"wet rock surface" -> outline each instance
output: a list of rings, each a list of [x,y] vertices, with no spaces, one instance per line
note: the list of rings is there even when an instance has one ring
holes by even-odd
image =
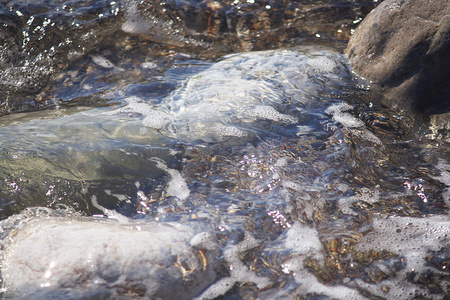
[[[143,17],[133,22],[132,18],[122,26],[131,32],[135,29],[140,33],[151,35],[152,26],[149,22],[158,19],[163,20],[175,29],[175,36],[185,33],[195,36],[197,40],[207,44],[211,43],[217,49],[223,51],[239,51],[258,50],[277,47],[301,38],[315,37],[323,35],[323,38],[347,40],[353,27],[353,21],[363,17],[377,4],[372,1],[331,1],[275,1],[271,0],[255,1],[240,0],[234,1],[187,1],[173,0],[169,1],[144,1],[137,7]],[[178,43],[183,41],[189,43],[189,40],[181,39]],[[178,42],[173,38],[173,44]]]
[[[373,1],[298,1],[141,1],[48,1],[36,3],[23,0],[17,0],[0,3],[1,26],[0,47],[0,114],[52,106],[62,99],[47,96],[61,76],[60,72],[74,65],[83,65],[90,54],[95,55],[106,49],[121,53],[125,48],[129,49],[130,38],[135,43],[148,43],[148,56],[158,51],[151,51],[153,41],[184,49],[189,52],[202,53],[215,57],[231,52],[272,48],[291,43],[297,39],[320,36],[324,41],[331,39],[348,40],[350,30],[354,27],[353,21],[360,19],[374,7]],[[113,57],[113,61],[117,61],[118,57]]]
[[[1,59],[0,68],[1,106],[1,112],[20,110],[27,106],[29,101],[42,102],[42,96],[38,94],[51,82],[52,76],[65,68],[100,45],[105,45],[111,42],[111,38],[118,30],[116,25],[119,6],[117,2],[103,1],[70,1],[66,2],[52,1],[39,2],[23,1],[5,1],[0,6],[0,11],[2,26],[0,38],[1,42],[0,55]]]
[[[4,233],[3,240],[2,292],[5,297],[23,293],[18,278],[28,278],[37,285],[37,291],[26,291],[43,298],[68,293],[75,297],[135,297],[184,295],[205,299],[241,297],[245,299],[258,298],[334,297],[339,299],[392,298],[406,293],[410,299],[432,295],[439,300],[447,297],[445,264],[449,242],[443,230],[448,224],[449,171],[446,148],[417,138],[409,119],[375,103],[367,104],[359,100],[369,93],[362,80],[353,77],[343,54],[322,46],[300,46],[286,49],[228,55],[215,63],[198,60],[181,53],[173,53],[167,59],[142,61],[128,69],[139,77],[125,77],[127,63],[115,63],[105,71],[100,65],[110,66],[102,55],[86,61],[90,70],[100,76],[119,76],[119,84],[102,86],[97,79],[81,84],[99,84],[105,98],[99,103],[5,116],[0,119],[2,148],[0,192]],[[87,268],[63,268],[42,282],[54,262],[89,261],[88,252],[100,258],[102,253],[117,254],[112,264],[102,258]],[[147,249],[153,247],[152,239],[162,239],[163,247],[149,253],[129,250],[122,242],[124,235]],[[20,254],[33,241],[54,247],[51,255],[37,247],[33,264]],[[139,265],[159,287],[152,286],[147,279],[127,270],[129,265]],[[166,251],[178,249],[173,244],[184,246],[191,255],[181,255],[180,261]],[[79,244],[78,239],[89,242],[85,249],[68,257],[65,253]],[[45,244],[40,241],[67,234],[66,238]],[[148,72],[160,72],[159,82],[150,77]],[[72,90],[69,86],[57,90],[62,96]],[[110,246],[106,252],[99,250],[103,241]],[[162,62],[169,64],[168,68],[154,71]],[[161,281],[158,274],[165,274],[171,281]],[[80,71],[82,79],[93,73]],[[387,244],[384,238],[388,236],[395,242]],[[11,267],[32,265],[32,269]],[[160,233],[169,225],[168,234]]]
[[[354,70],[359,74],[372,82],[372,89],[378,90],[381,94],[382,103],[393,109],[409,113],[447,113],[450,107],[449,92],[450,80],[450,1],[397,1],[389,0],[382,3],[367,16],[357,29],[351,39],[345,52],[352,62]]]
[[[66,298],[77,299],[90,296],[106,298],[117,297],[131,297],[177,299],[189,299],[200,292],[215,280],[214,266],[218,260],[217,244],[213,236],[207,232],[197,232],[190,226],[165,223],[132,221],[122,217],[115,221],[107,218],[91,218],[83,217],[71,210],[56,211],[44,208],[33,208],[1,222],[2,234],[2,247],[9,249],[1,253],[3,287],[9,290],[9,297],[25,299]]]
[[[61,43],[62,52],[55,51],[54,61],[59,61],[41,87],[24,91],[15,88],[9,98],[29,101],[4,111],[37,110],[4,115],[0,119],[0,139],[1,297],[141,299],[152,298],[241,299],[309,299],[326,298],[339,299],[448,298],[448,216],[450,193],[450,161],[447,130],[416,126],[410,115],[403,115],[379,104],[366,82],[354,76],[345,55],[340,54],[347,31],[360,21],[359,13],[376,4],[369,1],[254,1],[189,1],[53,2],[11,1],[4,5],[15,5],[14,20],[32,28],[29,35],[46,41],[38,51],[45,52],[51,25],[48,16],[57,11],[79,25],[73,35],[82,45]],[[281,49],[221,55],[243,49],[274,48],[282,45]],[[20,20],[24,6],[36,13]],[[33,27],[40,15],[47,16]],[[100,34],[104,24],[107,35]]]

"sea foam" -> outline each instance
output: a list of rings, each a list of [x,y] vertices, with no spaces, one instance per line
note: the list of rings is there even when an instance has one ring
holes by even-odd
[[[414,277],[419,277],[424,274],[428,277],[447,276],[448,272],[445,267],[440,270],[431,267],[427,259],[431,253],[449,249],[450,241],[448,230],[450,227],[450,221],[447,215],[435,215],[421,218],[401,217],[375,218],[373,222],[373,230],[362,238],[355,248],[356,251],[375,251],[380,254],[384,250],[401,256],[405,266],[400,270],[396,276],[383,281],[383,286],[388,287],[382,292],[377,285],[369,284],[361,280],[358,280],[359,285],[377,295],[391,299],[412,299],[417,294],[430,299],[445,299],[444,294],[449,292],[448,287],[445,293],[439,294],[430,293],[426,288],[426,282],[423,284],[414,283]]]

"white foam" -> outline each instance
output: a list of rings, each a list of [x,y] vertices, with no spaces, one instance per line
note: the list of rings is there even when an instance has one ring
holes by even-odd
[[[383,219],[377,218],[373,220],[373,231],[362,238],[360,243],[356,246],[356,250],[363,251],[373,250],[380,251],[384,249],[396,253],[407,256],[416,249],[419,251],[432,250],[436,251],[443,247],[443,245],[448,246],[450,241],[450,237],[447,236],[450,223],[450,218],[446,215],[437,215],[422,218],[402,217],[391,217]]]
[[[244,131],[233,126],[225,126],[221,124],[217,124],[212,127],[211,126],[211,131],[215,133],[220,136],[227,136],[240,137],[244,137],[248,136],[248,133]]]
[[[306,295],[309,294],[317,294],[327,296],[332,299],[351,300],[362,300],[367,298],[362,296],[357,290],[344,286],[339,285],[335,286],[331,286],[323,284],[318,281],[316,277],[303,268],[302,270],[296,274],[296,278],[302,278],[297,282],[302,284],[294,291],[298,294]]]
[[[335,70],[338,65],[337,66],[336,60],[333,60],[328,57],[318,57],[320,56],[308,60],[308,64],[313,68],[320,72],[325,73],[331,73]]]
[[[190,245],[199,249],[213,250],[218,247],[217,246],[215,238],[210,232],[201,232],[193,237],[190,241]]]
[[[142,125],[158,129],[162,129],[161,133],[178,139],[191,141],[195,140],[216,141],[228,136],[241,137],[250,136],[245,128],[249,128],[248,124],[262,120],[268,120],[285,124],[294,124],[298,122],[298,114],[302,113],[301,108],[290,114],[282,113],[277,109],[287,98],[291,102],[297,101],[303,104],[315,100],[320,90],[325,88],[321,77],[327,76],[327,83],[331,80],[342,80],[335,73],[345,75],[348,70],[343,66],[341,55],[326,51],[320,51],[310,56],[306,55],[300,51],[277,50],[236,54],[227,56],[221,61],[213,64],[207,69],[196,74],[188,79],[164,101],[157,105],[151,105],[136,97],[127,98],[128,105],[117,110],[116,113],[131,112],[141,113],[144,117]],[[340,109],[336,117],[343,119],[352,126],[357,126],[357,121],[348,114],[343,113],[344,109]],[[246,122],[247,126],[238,126]],[[305,47],[305,52],[311,50]]]
[[[117,212],[118,211],[108,209],[104,207],[99,204],[95,195],[91,197],[91,200],[94,207],[100,210],[110,219],[114,219],[121,223],[126,223],[128,222],[128,218]]]
[[[295,123],[299,120],[297,118],[284,114],[282,114],[275,109],[274,107],[270,106],[264,106],[260,105],[250,109],[247,113],[248,115],[255,118],[270,120],[275,121],[287,123]]]
[[[435,215],[422,218],[402,217],[377,218],[373,220],[373,231],[362,237],[361,241],[355,246],[355,251],[375,251],[380,252],[385,250],[405,258],[406,267],[399,272],[395,277],[383,281],[383,285],[388,287],[388,291],[380,291],[378,285],[368,284],[358,279],[358,284],[373,293],[389,299],[402,299],[407,295],[411,296],[418,291],[423,294],[434,299],[445,299],[440,295],[432,295],[427,293],[427,290],[422,289],[426,285],[417,285],[406,280],[408,273],[414,271],[420,274],[429,268],[426,264],[427,251],[438,251],[442,249],[447,249],[450,245],[450,236],[448,235],[450,226],[450,218],[446,215]],[[435,273],[440,271],[433,269]]]
[[[196,300],[207,300],[216,298],[221,295],[223,295],[229,290],[233,287],[236,282],[235,278],[229,277],[225,277],[216,282],[202,293],[202,294],[197,297],[193,298]]]
[[[188,198],[190,194],[190,191],[188,187],[186,182],[178,170],[168,168],[164,161],[158,158],[151,159],[156,163],[157,167],[163,170],[169,174],[171,178],[168,183],[167,192],[169,195],[177,196],[180,200],[184,200]]]
[[[131,113],[140,114],[144,117],[141,124],[149,128],[161,129],[167,126],[170,122],[174,121],[174,117],[163,110],[163,107],[156,107],[147,103],[142,99],[136,96],[132,96],[124,99],[127,103],[127,104],[115,110],[108,111],[94,112],[83,112],[82,115],[93,117],[106,116],[112,116],[127,113]],[[140,130],[140,131],[142,135],[142,130]]]
[[[324,112],[332,116],[333,120],[340,123],[350,131],[355,136],[378,145],[383,145],[382,141],[370,131],[366,128],[363,121],[355,117],[348,112],[350,110],[354,107],[344,102],[338,104],[334,104],[328,107]],[[337,128],[332,129],[336,130]]]
[[[343,102],[344,103],[334,104],[327,108],[325,112],[330,115],[332,116],[333,120],[340,123],[346,127],[352,128],[363,127],[364,123],[359,119],[353,116],[349,113],[347,111],[352,109],[353,107],[352,106],[348,104]]]
[[[284,242],[283,249],[287,249],[291,250],[290,259],[281,266],[284,273],[294,276],[298,286],[291,294],[300,295],[304,295],[316,293],[339,299],[363,299],[359,293],[354,289],[343,286],[328,286],[320,283],[314,275],[305,269],[304,265],[306,257],[313,257],[319,260],[323,260],[325,251],[318,237],[317,230],[299,222],[293,223],[293,225],[282,238]],[[270,280],[266,278],[258,276],[242,263],[239,258],[239,254],[258,246],[259,242],[246,233],[246,237],[244,241],[235,246],[228,246],[224,253],[225,258],[230,264],[230,276],[222,279],[216,282],[195,299],[211,299],[224,294],[238,282],[254,282],[260,289],[271,284]],[[285,297],[284,291],[280,291],[280,297]],[[277,298],[277,293],[272,297]]]
[[[285,240],[285,246],[291,250],[296,253],[309,254],[313,254],[322,257],[323,255],[324,249],[318,237],[317,230],[304,224],[300,222],[295,222],[292,226],[287,232]]]
[[[155,110],[153,110],[147,106],[142,110],[141,110],[145,116],[145,117],[142,122],[144,126],[153,128],[157,129],[161,129],[165,127],[172,119],[169,115],[163,112]],[[134,105],[131,109],[135,112],[136,108]]]
[[[287,232],[284,238],[284,244],[285,248],[290,249],[292,253],[291,258],[282,265],[282,269],[285,274],[292,274],[295,278],[295,280],[298,285],[294,292],[291,292],[292,295],[305,295],[315,293],[331,297],[334,299],[362,299],[361,295],[356,290],[343,286],[330,286],[320,283],[315,276],[304,268],[305,259],[309,257],[323,262],[325,251],[321,242],[320,242],[318,233],[316,229],[308,226],[300,222],[296,222]]]
[[[249,269],[240,259],[240,255],[251,249],[259,246],[260,242],[248,233],[246,233],[243,241],[236,245],[228,245],[226,249],[223,252],[224,257],[229,266],[229,270],[230,276],[222,279],[216,282],[207,289],[199,296],[194,299],[212,299],[224,294],[231,288],[233,287],[236,282],[250,282],[255,284],[260,289],[267,287],[270,283],[269,279],[258,275]]]
[[[137,113],[141,114],[145,116],[143,120],[143,125],[149,127],[157,129],[161,129],[171,122],[175,118],[167,113],[163,111],[154,109],[154,106],[148,104],[144,101],[138,97],[133,96],[125,99],[127,102],[129,104],[117,110],[109,112],[107,114],[130,113]]]

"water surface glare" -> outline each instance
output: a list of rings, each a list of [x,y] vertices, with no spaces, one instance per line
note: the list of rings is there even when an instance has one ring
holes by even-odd
[[[448,150],[428,146],[412,131],[407,117],[396,115],[376,103],[370,103],[366,84],[352,74],[345,57],[334,50],[319,46],[304,46],[287,49],[233,54],[211,63],[182,58],[183,63],[174,64],[158,78],[158,84],[134,82],[129,78],[103,92],[104,105],[83,105],[0,117],[0,186],[2,242],[1,258],[2,295],[7,298],[120,298],[207,299],[296,298],[381,299],[425,297],[444,300],[449,294],[447,265],[450,257],[448,231],[449,179]],[[94,63],[114,68],[96,55]]]

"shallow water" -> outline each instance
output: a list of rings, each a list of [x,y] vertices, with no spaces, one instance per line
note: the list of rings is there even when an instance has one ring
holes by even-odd
[[[345,57],[331,47],[317,44],[291,46],[276,50],[231,54],[212,61],[200,55],[157,45],[150,51],[147,44],[134,37],[119,48],[106,49],[85,56],[59,74],[44,96],[50,109],[1,116],[0,121],[0,186],[2,241],[2,297],[7,298],[86,298],[120,299],[135,298],[212,299],[295,298],[366,299],[421,298],[444,299],[450,295],[448,270],[449,253],[448,216],[450,173],[448,145],[437,139],[426,125],[398,115],[379,105],[367,84],[352,73]]]

